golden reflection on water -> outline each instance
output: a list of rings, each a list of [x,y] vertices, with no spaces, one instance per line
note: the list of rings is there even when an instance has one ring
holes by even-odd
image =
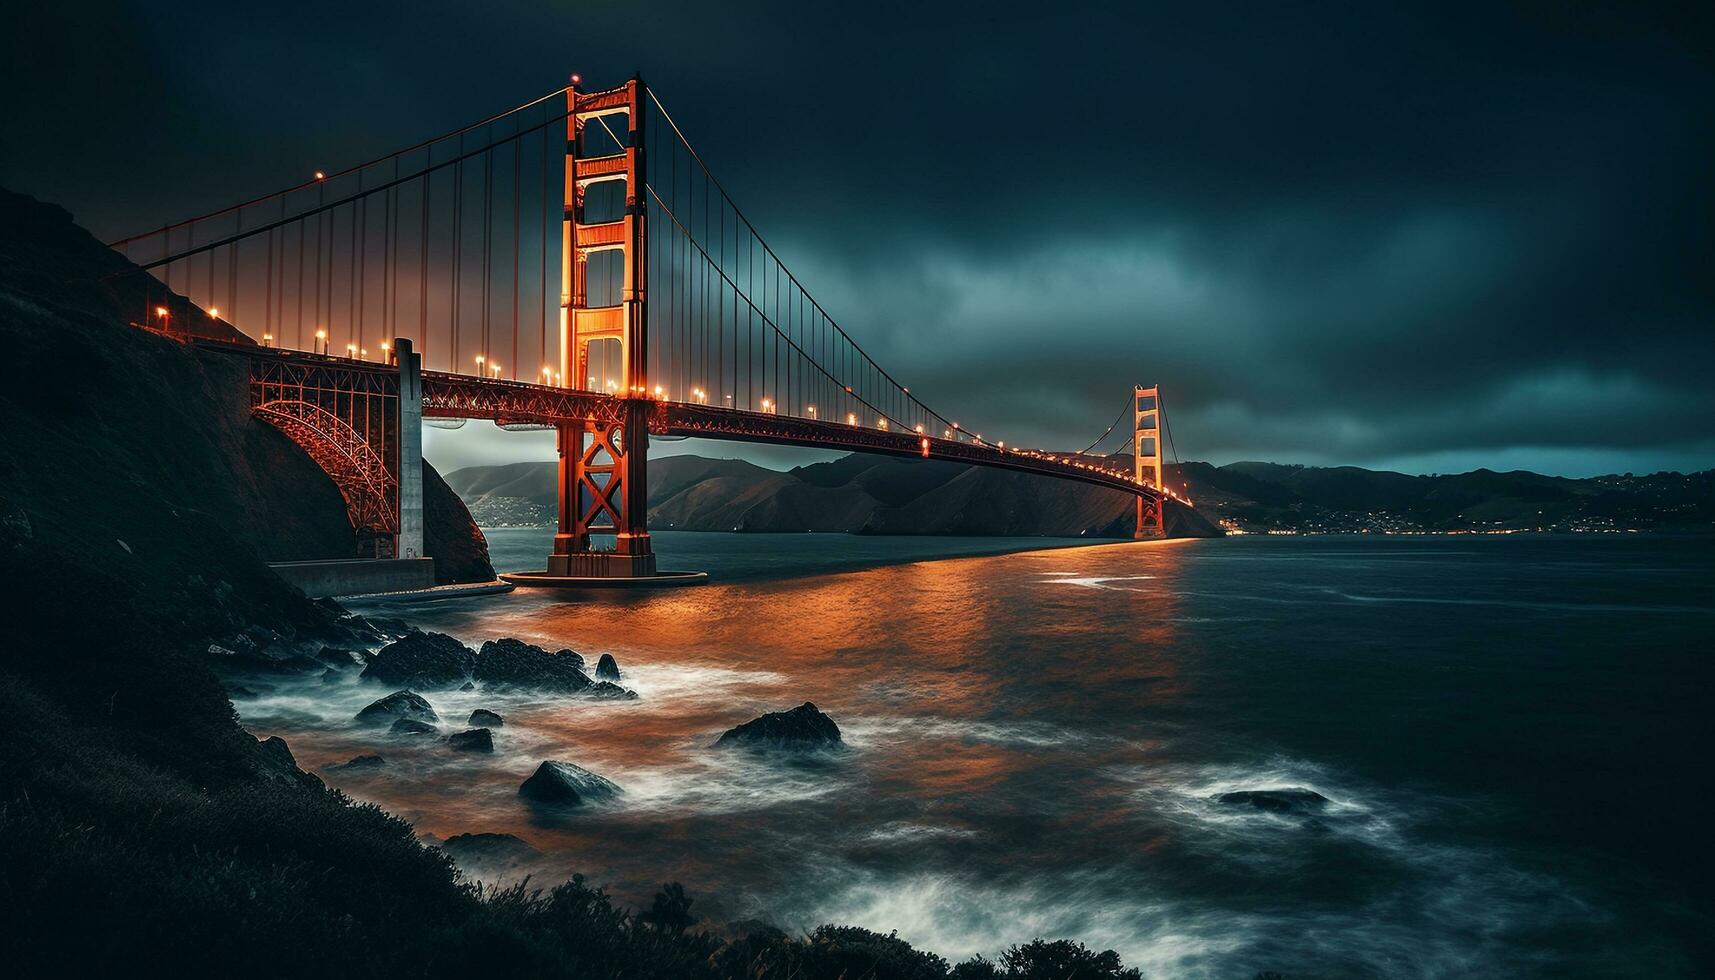
[[[1160,542],[905,564],[783,581],[715,585],[645,595],[566,599],[529,591],[444,613],[426,610],[424,628],[449,631],[473,645],[504,635],[581,651],[590,662],[611,651],[643,698],[630,703],[541,700],[494,704],[508,718],[492,758],[450,759],[437,748],[381,747],[395,765],[384,775],[327,776],[354,797],[379,803],[434,838],[479,831],[515,833],[546,853],[535,870],[549,876],[581,871],[633,901],[675,876],[701,892],[736,883],[752,896],[849,851],[882,861],[896,838],[962,841],[1042,861],[1076,829],[1122,818],[1129,803],[1090,778],[1099,767],[1134,761],[1154,747],[1127,731],[1129,722],[1179,694],[1174,594],[1182,547]],[[812,700],[839,722],[852,750],[826,768],[797,771],[711,749],[721,731],[766,711],[783,709]],[[545,821],[522,805],[515,789],[542,759],[575,761],[628,787],[622,804]],[[276,725],[311,768],[350,757],[375,735]],[[472,703],[490,703],[478,692],[444,717],[455,724]],[[1099,705],[1101,724],[1088,726],[1090,706]]]

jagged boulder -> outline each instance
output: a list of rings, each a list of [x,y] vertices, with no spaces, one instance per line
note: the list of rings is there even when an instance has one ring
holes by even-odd
[[[582,670],[582,657],[568,651],[550,653],[540,647],[512,638],[486,641],[475,658],[474,678],[486,688],[543,690],[564,693],[581,693],[594,683]]]
[[[569,648],[562,648],[554,654],[556,657],[565,658],[581,669],[586,668],[586,663],[581,654]]]
[[[623,794],[624,790],[614,782],[569,762],[550,760],[542,762],[535,773],[520,786],[519,795],[534,803],[551,806],[570,807],[580,806],[588,802],[607,800]]]
[[[377,754],[363,754],[355,757],[344,763],[333,764],[326,768],[330,771],[356,772],[363,771],[370,771],[384,767],[385,761],[383,757]]]
[[[1234,807],[1250,807],[1272,813],[1307,813],[1320,811],[1329,802],[1326,797],[1310,789],[1294,787],[1277,789],[1235,791],[1219,794],[1215,799],[1221,804]]]
[[[439,730],[435,725],[422,721],[410,718],[398,718],[389,729],[389,734],[396,736],[408,735],[409,736],[437,734]]]
[[[381,698],[362,709],[355,717],[358,722],[374,725],[388,724],[396,719],[409,719],[431,722],[440,720],[432,707],[423,697],[408,690],[400,690]]]
[[[502,716],[490,710],[478,708],[472,711],[466,723],[476,728],[495,728],[504,727],[505,722]]]
[[[263,775],[274,780],[321,787],[321,781],[315,776],[300,770],[285,740],[276,735],[265,739],[258,739],[256,750],[257,769]]]
[[[361,674],[363,678],[401,687],[424,689],[454,687],[470,678],[477,657],[470,649],[452,637],[437,633],[411,633],[382,648],[370,661]]]
[[[617,683],[622,677],[615,658],[610,654],[603,653],[599,659],[594,675],[597,680],[603,680]]]
[[[598,681],[583,692],[585,696],[598,699],[619,700],[636,700],[639,696],[636,692],[608,681]]]
[[[449,747],[456,751],[486,753],[494,752],[494,747],[491,730],[484,728],[477,728],[450,735],[447,740]]]
[[[727,731],[716,742],[717,747],[738,747],[780,749],[793,751],[837,749],[843,746],[841,733],[835,722],[809,701],[788,711],[769,713]]]
[[[538,850],[515,835],[502,833],[466,833],[450,837],[441,843],[440,847],[460,865],[503,866],[530,860],[540,854]]]

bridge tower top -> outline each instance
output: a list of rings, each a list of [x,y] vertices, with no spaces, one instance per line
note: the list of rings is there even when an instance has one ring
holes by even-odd
[[[1164,491],[1164,485],[1160,433],[1160,409],[1159,386],[1134,387],[1134,477],[1136,481]],[[1139,497],[1137,505],[1137,522],[1135,537],[1165,537],[1165,493],[1151,501]]]
[[[575,80],[567,89],[567,139],[564,170],[564,215],[562,235],[561,372],[576,388],[604,390],[622,397],[642,397],[648,393],[646,331],[647,259],[643,103],[644,87],[640,78],[633,78],[617,88],[594,92],[581,92]],[[623,213],[587,213],[586,197],[592,188],[612,183],[623,186]],[[591,261],[600,262],[606,274],[612,271],[617,258],[621,285],[616,298],[605,289],[608,274],[595,275],[596,290],[592,293]],[[618,377],[609,377],[607,367],[616,346]],[[592,377],[592,352],[598,360]]]

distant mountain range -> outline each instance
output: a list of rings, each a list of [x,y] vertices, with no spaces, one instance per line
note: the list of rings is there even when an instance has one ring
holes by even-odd
[[[1518,471],[1419,476],[1351,467],[1324,468],[1242,461],[1219,467],[1197,462],[1168,467],[1168,482],[1185,486],[1197,509],[1169,508],[1169,534],[1192,536],[1219,533],[1215,526],[1246,532],[1421,532],[1532,530],[1577,531],[1715,531],[1715,470],[1691,474],[1666,473],[1571,479]],[[1024,535],[1130,537],[1133,520],[1131,498],[1125,494],[1055,479],[941,461],[852,455],[779,473],[744,461],[673,455],[650,460],[650,523],[657,528],[740,531],[813,531],[894,534]],[[554,514],[556,467],[552,461],[466,468],[449,474],[446,480],[484,526],[544,525]]]
[[[649,460],[649,521],[653,528],[720,531],[970,535],[1131,537],[1134,523],[1134,498],[1125,493],[1058,479],[935,460],[915,460],[856,454],[779,473],[744,461],[672,455]],[[449,476],[450,485],[470,506],[479,524],[494,526],[549,524],[555,509],[556,463],[544,462],[460,469]],[[1219,536],[1220,529],[1196,511],[1171,503],[1168,512],[1168,533],[1173,536]]]

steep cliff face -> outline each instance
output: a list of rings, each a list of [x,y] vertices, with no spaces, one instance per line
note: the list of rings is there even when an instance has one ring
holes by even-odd
[[[251,416],[244,360],[193,348],[130,325],[140,311],[164,304],[176,319],[199,321],[200,332],[243,343],[242,335],[173,296],[72,223],[64,211],[0,190],[0,339],[13,364],[0,391],[0,497],[73,554],[89,548],[92,562],[167,562],[166,554],[180,555],[191,568],[204,558],[190,544],[216,532],[233,546],[203,549],[210,564],[238,561],[244,575],[270,575],[260,562],[351,556],[355,541],[340,495],[330,479],[281,432]],[[481,537],[462,502],[424,465],[429,546],[446,552],[436,569],[446,582],[492,579]]]
[[[487,541],[474,522],[466,505],[432,466],[424,460],[423,470],[425,546],[435,561],[437,581],[443,584],[492,581],[496,576],[489,557]]]

